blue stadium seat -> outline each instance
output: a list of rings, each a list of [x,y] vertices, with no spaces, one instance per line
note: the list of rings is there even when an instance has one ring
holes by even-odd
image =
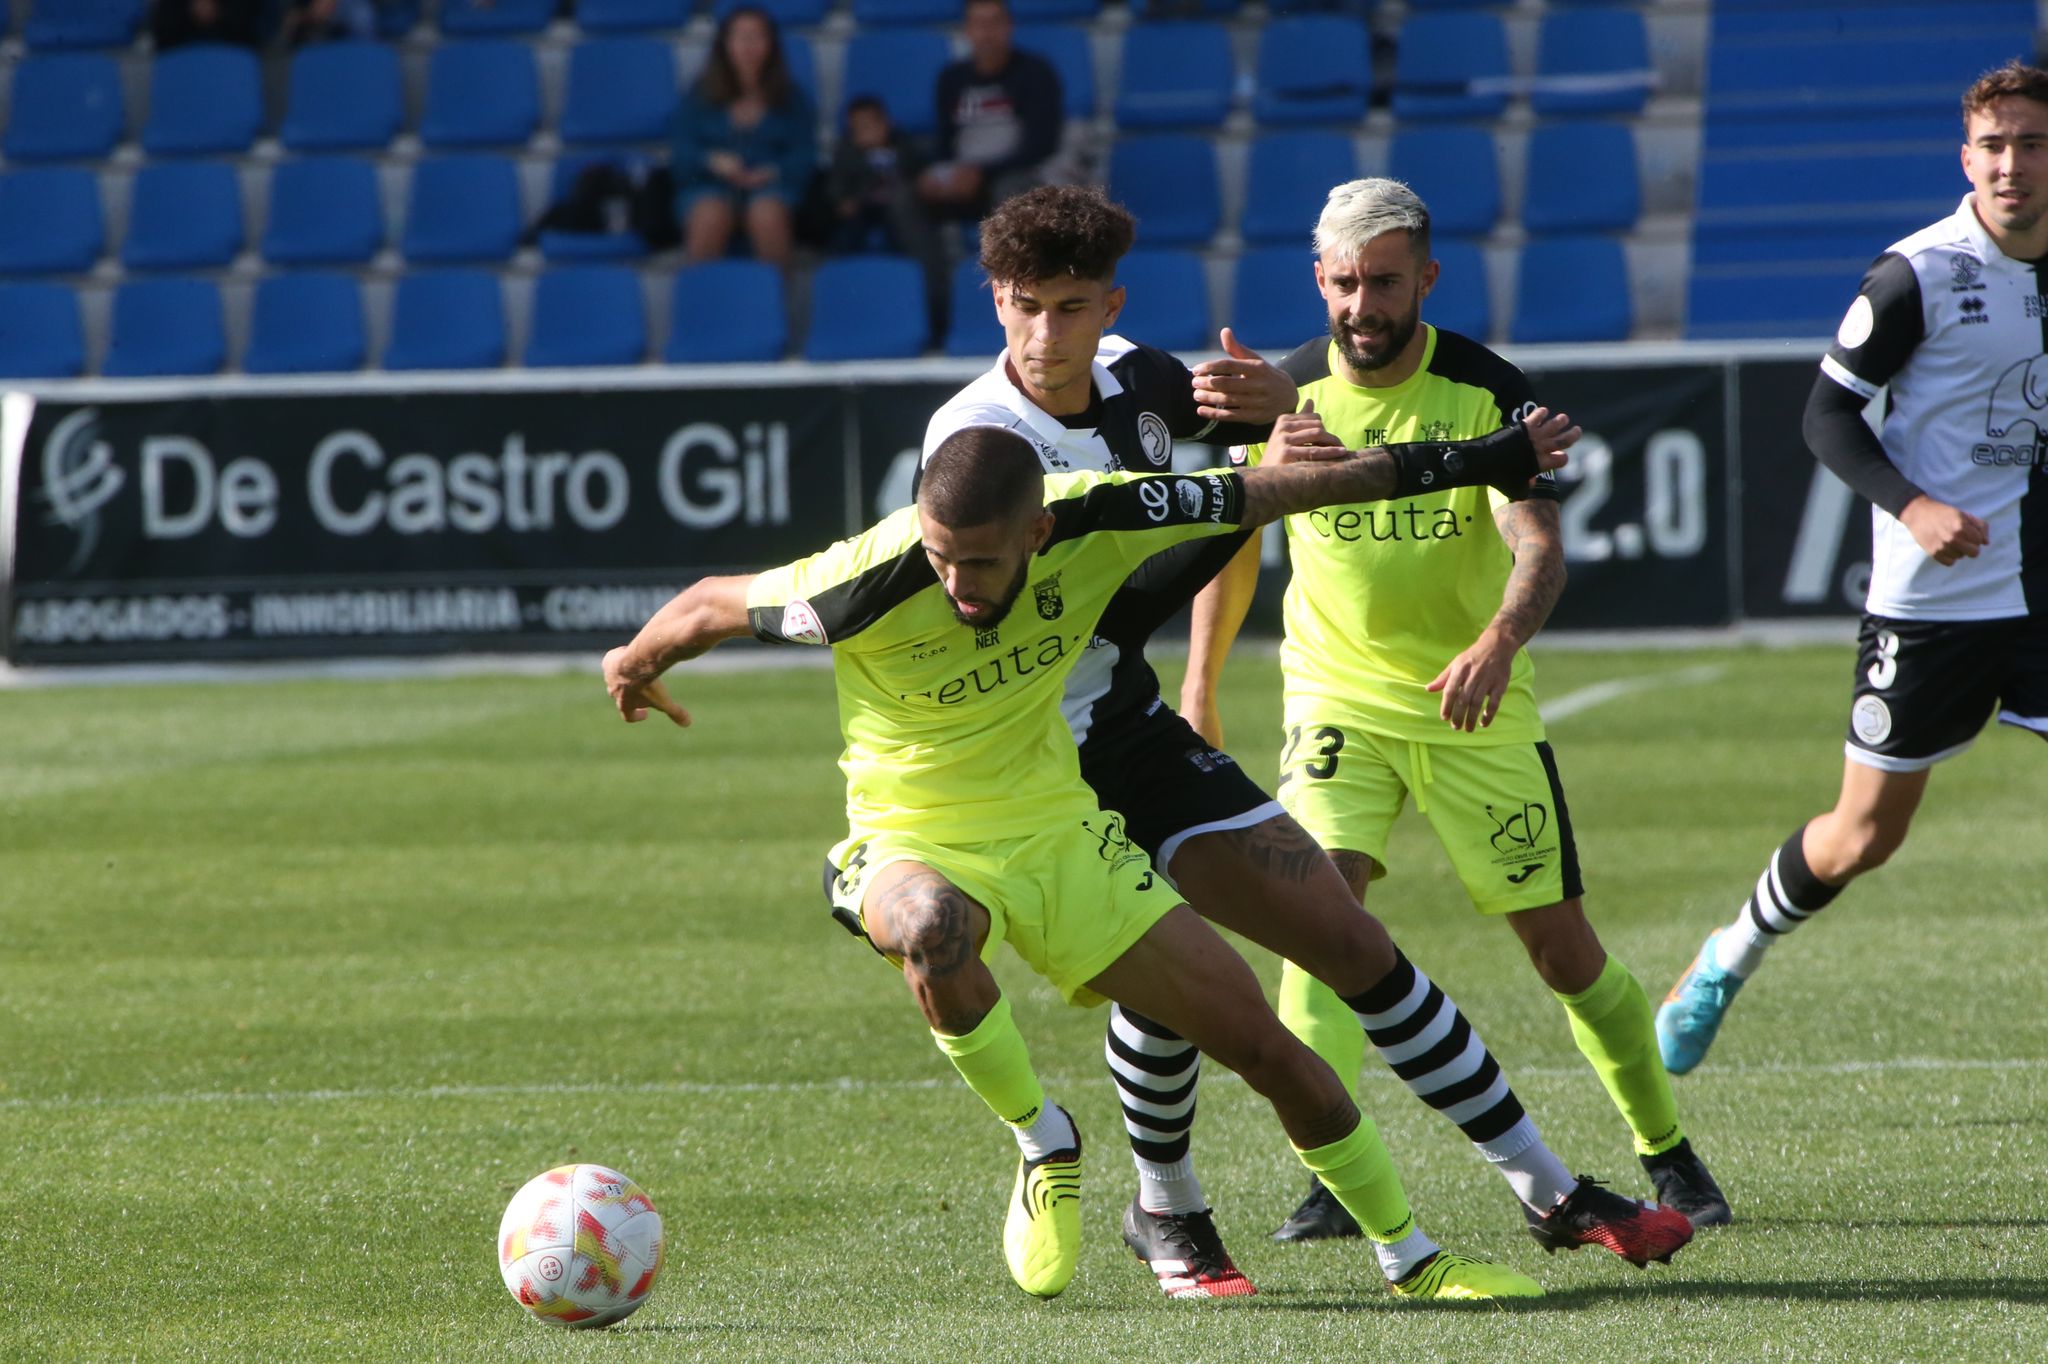
[[[1461,125],[1425,125],[1398,129],[1390,145],[1388,175],[1409,185],[1429,206],[1434,231],[1452,235],[1484,235],[1492,231],[1501,211],[1502,194],[1497,149],[1489,128]]]
[[[794,27],[808,27],[817,25],[823,20],[830,6],[831,0],[718,0],[713,9],[714,19],[721,21],[733,9],[743,4],[756,4],[772,16],[783,30],[785,41],[792,35],[787,31]]]
[[[924,28],[889,28],[857,30],[847,42],[841,98],[865,91],[881,98],[897,128],[916,136],[929,136],[936,131],[936,114],[933,94],[938,74],[951,58],[950,44],[942,32]]]
[[[586,32],[605,32],[667,30],[681,28],[688,22],[693,0],[579,0],[575,16],[578,26]]]
[[[1235,76],[1228,31],[1221,23],[1200,20],[1185,22],[1139,22],[1126,31],[1114,113],[1119,128],[1216,127],[1223,122],[1234,92]]]
[[[77,298],[68,286],[39,282],[0,282],[0,378],[23,379],[60,379],[81,376],[85,367],[84,341]]]
[[[443,34],[454,36],[528,34],[542,31],[554,16],[558,0],[442,0],[439,11],[439,25]]]
[[[948,329],[944,350],[949,357],[990,360],[1005,348],[1005,336],[995,314],[990,288],[977,260],[968,257],[957,264],[951,277]]]
[[[1855,296],[1864,267],[1862,263],[1823,265],[1797,262],[1722,266],[1696,266],[1689,280],[1685,336],[1689,339],[1712,340],[1779,338],[1827,338],[1837,330],[1848,303]]]
[[[2032,53],[2032,27],[1953,28],[1944,21],[1943,26],[1905,31],[1875,23],[1854,25],[1830,35],[1770,32],[1745,35],[1718,34],[1708,48],[1704,109],[1707,116],[1786,121],[1810,117],[1859,117],[1938,107],[1953,110],[1957,93],[1978,75],[2020,52]]]
[[[397,52],[385,44],[367,41],[343,41],[317,44],[300,49],[292,58],[288,104],[279,134],[286,149],[302,152],[383,148],[397,135],[403,122],[404,108]]]
[[[1249,146],[1245,207],[1239,230],[1248,243],[1307,245],[1331,187],[1357,178],[1356,150],[1350,134],[1336,131],[1291,131],[1259,134]]]
[[[1626,340],[1632,325],[1631,294],[1624,250],[1618,241],[1604,236],[1542,238],[1526,245],[1521,256],[1510,337],[1515,344]]]
[[[376,34],[380,39],[391,40],[405,38],[418,24],[421,17],[423,0],[389,0],[377,11]]]
[[[814,274],[808,336],[803,349],[804,358],[813,361],[906,358],[922,355],[930,339],[923,268],[908,259],[880,255],[834,259],[824,262]]]
[[[621,230],[594,232],[543,230],[537,236],[542,255],[551,260],[624,260],[645,256],[648,244],[638,233],[627,227]],[[560,204],[573,192],[577,179],[586,168],[595,164],[610,163],[634,172],[645,172],[644,158],[615,152],[595,152],[564,156],[556,161],[552,171],[549,203]]]
[[[1108,179],[1109,194],[1138,217],[1138,243],[1148,247],[1207,245],[1220,224],[1220,193],[1214,148],[1208,139],[1191,135],[1157,134],[1148,136],[1119,138],[1112,149]]]
[[[512,40],[479,39],[470,42],[437,44],[429,63],[425,106],[419,131],[422,142],[432,149],[524,145],[538,126],[540,115],[539,87],[532,48]]]
[[[566,143],[653,141],[667,138],[678,105],[679,87],[671,45],[661,40],[639,37],[605,37],[583,41],[570,52],[566,95],[558,131]]]
[[[1327,312],[1315,285],[1314,268],[1316,258],[1306,241],[1298,245],[1253,247],[1240,253],[1236,265],[1229,322],[1238,341],[1275,359],[1307,341],[1328,334]]]
[[[1012,13],[1019,26],[1078,20],[1092,20],[1101,10],[1101,0],[1014,0],[1011,6]]]
[[[385,225],[377,172],[369,162],[345,156],[287,161],[276,166],[271,179],[267,224],[260,248],[269,263],[293,265],[366,264],[383,248]]]
[[[719,260],[687,267],[676,273],[671,297],[670,328],[662,357],[669,363],[762,362],[782,360],[788,348],[787,308],[781,271],[764,263],[750,260]]]
[[[105,229],[97,181],[92,171],[63,167],[35,167],[0,173],[0,275],[79,273],[89,270],[104,248]]]
[[[168,276],[131,279],[120,284],[113,297],[108,350],[100,372],[107,377],[140,377],[218,374],[227,358],[220,292],[209,280]]]
[[[1532,234],[1587,232],[1624,232],[1634,228],[1640,213],[1640,188],[1633,131],[1627,125],[1601,122],[1568,122],[1539,126],[1530,134],[1525,161],[1527,186],[1522,216],[1523,226]]]
[[[250,339],[241,367],[250,374],[345,372],[363,368],[367,351],[361,293],[354,277],[346,275],[310,272],[271,275],[258,282],[253,299]]]
[[[1079,25],[1059,23],[1020,24],[1015,29],[1014,42],[1016,47],[1043,57],[1053,65],[1061,80],[1063,111],[1069,119],[1092,118],[1095,112],[1096,93],[1091,46],[1087,31]]]
[[[383,369],[397,371],[442,370],[498,368],[505,363],[508,339],[499,280],[488,271],[454,269],[411,273],[399,277],[394,294],[391,339],[383,358]]]
[[[1963,189],[1955,161],[1931,156],[1902,157],[1888,150],[1853,151],[1782,148],[1774,155],[1758,155],[1748,151],[1704,154],[1699,165],[1695,229],[1805,229],[1834,227],[1846,221],[1860,221],[1870,234],[1868,240],[1878,247],[1904,233],[1884,234],[1902,223],[1908,232],[1954,209]]]
[[[152,65],[148,117],[141,135],[142,148],[152,156],[238,154],[249,150],[264,119],[257,55],[247,49],[213,44],[196,44],[175,49],[156,58]]]
[[[107,157],[121,137],[126,116],[119,67],[113,59],[97,52],[31,53],[14,68],[3,153],[10,161],[98,160]]]
[[[961,0],[851,0],[851,14],[856,24],[861,26],[900,24],[943,24],[957,22],[962,10]]]
[[[244,245],[243,215],[237,173],[230,163],[215,161],[163,161],[144,164],[137,172],[132,186],[126,239],[121,252],[123,266],[136,270],[218,269],[228,266]]]
[[[528,367],[555,367],[639,364],[647,351],[644,307],[637,275],[630,268],[600,264],[562,266],[540,274],[535,285],[531,335],[523,358]]]
[[[1637,10],[1584,8],[1545,14],[1539,33],[1538,77],[1531,88],[1531,106],[1538,115],[1581,113],[1640,113],[1657,78],[1649,56],[1645,20]]]
[[[1484,342],[1492,333],[1492,311],[1485,254],[1474,242],[1432,236],[1432,255],[1439,263],[1438,282],[1423,305],[1423,317],[1430,325]]]
[[[1500,0],[1409,0],[1409,8],[1417,10],[1450,9],[1484,6],[1497,6]]]
[[[516,169],[509,159],[488,155],[463,155],[423,160],[414,167],[401,248],[408,261],[447,263],[504,261],[516,250],[523,226]]]
[[[1492,13],[1430,12],[1411,14],[1400,27],[1391,107],[1398,118],[1495,118],[1505,109],[1509,69],[1505,33],[1501,20]]]
[[[1260,34],[1254,84],[1253,115],[1260,124],[1353,123],[1364,118],[1371,91],[1370,42],[1364,22],[1344,15],[1310,15],[1269,20]]]
[[[808,39],[802,34],[785,30],[781,35],[784,58],[792,80],[812,103],[814,109],[823,109],[819,99],[816,56]]]
[[[32,49],[115,47],[131,43],[144,15],[147,0],[46,0],[33,6],[22,34],[26,45]]]
[[[1114,330],[1140,342],[1171,351],[1201,351],[1218,349],[1218,338],[1211,328],[1209,294],[1203,258],[1195,251],[1135,249],[1117,267],[1117,282],[1126,289],[1126,304]]]

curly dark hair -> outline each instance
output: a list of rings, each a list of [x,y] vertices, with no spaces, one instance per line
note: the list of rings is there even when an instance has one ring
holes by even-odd
[[[1120,259],[1131,249],[1136,227],[1134,217],[1097,187],[1040,186],[1003,202],[981,223],[979,263],[991,281],[1019,283],[1062,276],[1111,282]]]
[[[2027,64],[2015,58],[2003,66],[1982,75],[1963,95],[1961,104],[1963,118],[1966,128],[1970,117],[1987,109],[1990,104],[2001,98],[2018,96],[2048,106],[2048,70]]]

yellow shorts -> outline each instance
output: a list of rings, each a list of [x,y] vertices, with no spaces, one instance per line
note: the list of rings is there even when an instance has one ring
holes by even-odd
[[[1277,795],[1287,810],[1326,850],[1363,852],[1374,860],[1373,879],[1386,875],[1388,834],[1409,796],[1432,825],[1476,909],[1489,914],[1547,906],[1583,893],[1569,814],[1551,750],[1546,742],[1494,744],[1428,743],[1390,737],[1354,727],[1322,710],[1289,714]]]
[[[1100,811],[1084,817],[1060,816],[1049,830],[1032,836],[971,844],[940,845],[903,832],[855,833],[832,851],[831,860],[840,871],[830,887],[834,907],[860,916],[867,887],[880,870],[902,861],[917,862],[937,872],[988,911],[992,926],[981,955],[986,962],[1004,940],[1071,1003],[1092,1007],[1104,1001],[1085,984],[1122,956],[1156,922],[1180,902],[1180,896],[1152,869],[1148,856],[1128,840],[1120,815]]]

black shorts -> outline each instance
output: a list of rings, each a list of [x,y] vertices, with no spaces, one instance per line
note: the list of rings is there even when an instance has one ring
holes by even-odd
[[[1091,729],[1079,752],[1082,774],[1105,809],[1123,815],[1129,839],[1150,854],[1155,868],[1165,874],[1178,847],[1190,836],[1216,830],[1248,827],[1285,814],[1280,804],[1243,772],[1234,759],[1211,746],[1177,713],[1156,697],[1150,706]]]
[[[1859,633],[1854,699],[1845,751],[1852,760],[1885,771],[1920,771],[1969,747],[1994,712],[2001,721],[2048,735],[2048,623],[2022,617],[1977,621],[1930,621],[1864,615]]]

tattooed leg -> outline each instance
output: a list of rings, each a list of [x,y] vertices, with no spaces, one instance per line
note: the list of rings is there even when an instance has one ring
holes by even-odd
[[[1176,852],[1170,872],[1198,913],[1295,963],[1341,995],[1355,994],[1383,978],[1399,957],[1384,927],[1361,907],[1342,874],[1316,842],[1289,816],[1281,815],[1248,828],[1216,831],[1191,838]]]
[[[930,867],[907,861],[894,863],[876,874],[863,899],[863,923],[876,948],[900,965],[910,988],[929,1025],[941,1034],[968,1034],[995,1005],[1001,992],[980,954],[991,927],[987,911]]]

